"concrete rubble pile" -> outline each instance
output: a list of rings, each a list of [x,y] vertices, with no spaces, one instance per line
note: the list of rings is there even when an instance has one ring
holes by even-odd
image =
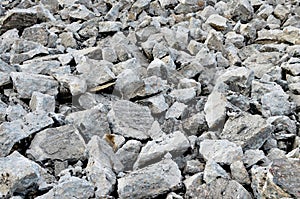
[[[176,199],[231,198],[256,199],[300,198],[300,2],[296,0],[78,0],[1,0],[0,5],[0,199],[95,199],[132,198],[136,199],[157,198]]]

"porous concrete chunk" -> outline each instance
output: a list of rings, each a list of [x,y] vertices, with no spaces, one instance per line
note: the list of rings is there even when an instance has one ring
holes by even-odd
[[[33,74],[20,72],[12,72],[11,75],[11,79],[12,77],[13,84],[19,95],[22,98],[30,99],[32,95],[33,92],[36,91],[44,94],[48,94],[54,96],[58,95],[58,82],[53,78],[49,76]]]
[[[11,122],[5,122],[1,124],[0,125],[0,140],[2,144],[0,146],[0,157],[2,157],[8,155],[12,149],[14,145],[15,144],[25,138],[49,126],[53,124],[53,120],[49,117],[47,116],[46,112],[31,112],[26,115],[21,119],[15,120]]]
[[[108,123],[106,114],[108,113],[99,106],[96,106],[90,109],[76,112],[70,114],[66,116],[66,121],[67,123],[75,125],[76,127],[80,132],[83,138],[86,142],[86,143],[93,137],[91,136],[97,135],[102,138],[105,134],[110,134],[109,124]]]
[[[126,69],[117,77],[116,84],[114,90],[116,93],[117,94],[121,95],[123,99],[128,99],[132,98],[136,96],[138,91],[142,88],[144,84],[142,80],[139,75],[136,71],[130,69]]]
[[[18,193],[26,194],[31,191],[34,191],[35,187],[39,187],[41,180],[41,172],[40,174],[41,169],[39,165],[35,162],[31,161],[15,151],[7,157],[0,158],[0,180],[1,178],[0,185],[0,194],[2,198],[9,198]]]
[[[122,27],[122,26],[121,22],[105,21],[103,22],[99,22],[99,33],[104,33],[115,32],[119,31]]]
[[[299,158],[289,158],[287,159],[283,158],[279,159],[280,158],[273,160],[273,163],[271,167],[273,175],[274,176],[273,181],[285,191],[289,194],[299,199],[300,195],[299,189],[300,185],[300,175],[298,171],[299,171],[300,167],[300,162]]]
[[[206,23],[207,23],[217,30],[225,30],[227,27],[227,19],[217,14],[214,14],[210,15],[206,21]]]
[[[159,195],[167,192],[171,190],[174,191],[180,188],[181,182],[181,173],[176,163],[170,159],[166,159],[154,164],[150,165],[142,169],[137,170],[132,172],[124,177],[118,179],[118,194],[121,199],[133,197],[134,198],[139,199],[151,197],[155,197]]]
[[[187,107],[188,106],[182,103],[176,102],[168,109],[168,112],[167,110],[166,114],[165,118],[167,119],[172,118],[178,118],[176,119],[180,118],[180,117],[183,113]]]
[[[55,100],[54,96],[49,95],[47,94],[43,94],[39,92],[33,92],[32,95],[31,99],[29,103],[29,105],[32,111],[37,111],[54,112],[55,110]]]
[[[204,171],[204,175],[203,178],[206,183],[209,183],[218,178],[230,179],[230,178],[226,171],[217,163],[213,160],[208,160],[206,163]]]
[[[134,165],[134,169],[141,168],[157,162],[161,160],[167,153],[170,153],[174,158],[179,156],[186,152],[190,146],[188,139],[186,138],[184,134],[179,131],[176,131],[173,133],[162,136],[156,140],[153,141],[149,141],[142,149],[139,155],[137,160]]]
[[[249,168],[260,161],[264,161],[266,157],[264,154],[265,153],[261,150],[255,149],[256,150],[250,149],[248,150],[246,150],[243,157],[243,161],[246,167]]]
[[[225,164],[229,165],[235,161],[243,159],[242,158],[243,152],[241,147],[227,140],[209,140],[205,139],[200,143],[200,147],[199,152],[206,160],[212,160],[216,162],[221,164]]]
[[[248,149],[256,149],[260,148],[263,144],[270,136],[273,131],[273,127],[266,122],[261,116],[257,115],[252,115],[247,113],[240,116],[236,118],[230,117],[227,121],[224,126],[224,128],[220,136],[222,139],[226,139],[239,145],[245,150]]]
[[[73,198],[84,199],[93,197],[95,193],[94,192],[94,186],[89,182],[87,180],[72,176],[63,176],[59,181],[57,185],[56,185],[49,191],[46,194],[36,197],[38,199],[62,199]]]
[[[116,153],[116,155],[124,166],[124,170],[126,171],[133,170],[133,166],[139,155],[142,144],[140,141],[132,140],[128,140]]]
[[[116,182],[116,176],[115,171],[117,173],[123,170],[123,166],[118,157],[114,153],[112,147],[108,143],[101,139],[97,136],[93,136],[87,146],[87,155],[89,159],[86,170],[88,179],[91,182],[97,187],[96,193],[95,193],[97,197],[108,195],[113,191],[113,188]]]
[[[234,161],[230,166],[231,176],[233,180],[235,180],[241,184],[247,184],[247,185],[251,183],[248,172],[247,171],[242,161],[240,160],[236,160],[238,161]]]
[[[202,180],[196,180],[187,188],[186,197],[189,198],[235,198],[252,199],[252,197],[250,193],[240,184],[236,181],[234,180],[230,180],[222,178],[219,178],[215,180],[208,184],[201,184],[198,182]]]
[[[78,130],[74,127],[70,125],[60,126],[62,127],[53,128],[49,128],[42,131],[37,134],[32,141],[30,146],[26,153],[31,156],[37,161],[42,161],[47,159],[58,160],[77,160],[83,158],[85,149],[85,143]]]
[[[191,88],[186,88],[184,89],[174,89],[169,95],[174,98],[176,99],[176,101],[183,103],[187,103],[193,99],[194,97],[195,99],[196,93],[195,89]]]
[[[108,114],[108,120],[112,125],[112,129],[113,133],[122,135],[128,138],[134,138],[140,140],[147,139],[149,136],[147,132],[151,129],[152,124],[154,120],[148,107],[145,107],[126,100],[119,100],[114,103],[111,110]]]
[[[268,198],[277,198],[275,197],[284,198],[291,198],[291,196],[275,183],[272,168],[268,167],[260,167],[256,166],[251,168],[250,172],[252,177],[251,188],[252,188],[254,193],[254,197],[259,198],[265,197]],[[286,159],[283,160],[286,161]]]

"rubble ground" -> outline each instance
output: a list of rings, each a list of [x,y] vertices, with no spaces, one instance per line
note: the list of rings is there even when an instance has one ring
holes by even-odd
[[[300,198],[300,0],[71,0],[0,0],[0,199],[145,199],[149,198],[184,199],[293,199]]]

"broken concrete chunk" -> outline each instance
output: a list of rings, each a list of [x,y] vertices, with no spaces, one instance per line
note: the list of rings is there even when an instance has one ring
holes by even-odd
[[[180,118],[188,106],[182,103],[176,102],[168,109],[168,111],[166,113],[166,119],[173,118],[178,118],[176,119]]]
[[[99,22],[99,33],[104,33],[115,32],[119,31],[122,27],[122,24],[119,22],[106,21],[104,22]]]
[[[111,111],[108,114],[108,119],[112,126],[113,133],[119,134],[125,136],[123,137],[135,138],[139,140],[147,139],[149,136],[147,132],[151,129],[152,124],[154,120],[148,107],[141,106],[129,101],[119,100],[113,104]]]
[[[139,199],[150,197],[154,197],[167,192],[170,190],[174,191],[180,188],[181,180],[181,174],[176,163],[170,159],[166,159],[154,164],[150,165],[142,169],[136,170],[122,178],[118,179],[118,194],[121,199],[133,197]]]
[[[46,129],[38,133],[33,140],[29,148],[26,153],[31,156],[37,161],[42,161],[47,159],[68,160],[75,160],[80,159],[84,157],[85,143],[78,130],[74,127],[70,125],[67,125],[59,127]]]
[[[87,84],[86,80],[77,76],[65,74],[55,74],[54,76],[56,79],[61,85],[61,87],[64,87],[68,89],[72,95],[73,96],[79,95],[85,93],[87,89]]]
[[[220,136],[222,139],[226,139],[239,145],[245,150],[248,149],[256,149],[260,148],[263,144],[270,136],[273,131],[273,127],[266,122],[262,117],[258,115],[245,114],[236,118],[232,118],[230,117],[227,121],[224,126],[224,128]]]
[[[162,136],[156,140],[152,141],[149,141],[142,149],[134,165],[134,169],[141,168],[142,168],[151,164],[153,164],[161,160],[165,155],[165,154],[170,153],[174,158],[179,156],[181,155],[186,151],[187,151],[190,146],[188,139],[179,131],[175,131],[174,133]]]
[[[245,152],[243,157],[243,161],[247,169],[248,168],[249,168],[255,164],[261,161],[263,162],[266,161],[266,156],[265,156],[263,151],[261,150],[255,149],[257,150],[250,149],[246,151]]]
[[[196,92],[195,89],[191,88],[187,88],[183,89],[174,89],[169,95],[174,98],[177,99],[175,100],[182,103],[186,103],[186,104],[190,101],[196,96]]]
[[[218,178],[230,179],[230,178],[226,171],[217,163],[213,160],[208,160],[206,163],[204,171],[204,175],[203,178],[206,183],[209,183]]]
[[[236,161],[235,161],[230,165],[231,175],[232,179],[235,180],[241,184],[247,184],[247,185],[251,183],[248,172],[247,171],[242,161],[240,160]]]
[[[214,15],[210,15],[206,21],[206,23],[207,23],[213,27],[214,29],[219,30],[225,30],[227,27],[227,19],[217,14],[212,14]]]
[[[226,140],[209,140],[205,139],[200,143],[200,147],[199,152],[206,160],[212,160],[216,162],[221,164],[225,164],[229,165],[235,161],[243,159],[242,158],[243,152],[241,147],[233,143]]]
[[[32,95],[33,92],[36,91],[44,94],[48,94],[54,96],[58,95],[58,82],[54,80],[54,78],[47,76],[34,74],[19,72],[12,72],[11,75],[11,79],[12,77],[13,84],[19,95],[22,98],[30,99]]]

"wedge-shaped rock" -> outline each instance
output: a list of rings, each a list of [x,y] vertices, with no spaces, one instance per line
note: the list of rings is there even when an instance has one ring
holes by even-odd
[[[42,177],[41,172],[42,174],[42,169],[39,165],[32,161],[26,158],[17,152],[13,152],[12,154],[6,157],[0,159],[0,194],[1,198],[9,198],[18,193],[26,194],[31,191],[35,191],[35,188],[39,187],[44,179]]]
[[[116,175],[114,172],[118,173],[123,170],[123,165],[114,153],[112,147],[105,141],[101,139],[97,136],[93,136],[87,146],[87,154],[89,159],[86,169],[88,180],[94,184],[97,188],[96,193],[96,197],[100,197],[104,195],[109,195],[113,190],[113,188],[116,182]]]
[[[99,135],[97,136],[102,137],[106,134],[110,134],[109,124],[108,123],[106,114],[108,114],[104,111],[100,109],[102,108],[97,106],[91,109],[70,113],[66,118],[67,123],[75,125],[77,129],[81,132],[81,134],[86,142],[87,142],[91,139],[93,135]]]
[[[200,147],[199,152],[206,160],[213,160],[218,163],[230,165],[233,162],[237,160],[241,160],[243,153],[242,148],[234,143],[230,142],[227,140],[204,140],[200,143]]]
[[[139,139],[137,140],[147,139],[149,136],[147,132],[151,129],[152,124],[154,120],[148,107],[142,106],[129,101],[119,100],[113,104],[111,111],[108,114],[108,119],[112,126],[113,133],[122,135],[125,137]]]
[[[219,178],[207,184],[200,184],[202,180],[195,180],[191,183],[186,186],[187,190],[185,194],[186,198],[207,198],[211,199],[218,198],[235,198],[252,199],[252,197],[250,193],[240,184],[238,182],[234,180],[230,180],[222,178]]]
[[[245,150],[248,149],[259,149],[263,144],[270,136],[273,130],[273,127],[267,123],[265,119],[258,115],[253,115],[246,113],[236,118],[232,117],[228,119],[220,136],[222,139],[226,139],[239,145]]]
[[[53,187],[50,191],[43,195],[36,197],[38,199],[67,199],[72,198],[83,199],[92,198],[94,195],[94,186],[89,182],[83,179],[77,177],[65,176],[59,180],[58,184]]]
[[[161,137],[156,140],[152,141],[149,141],[142,149],[135,164],[134,165],[134,169],[141,168],[151,164],[153,164],[159,161],[168,153],[170,153],[173,157],[177,157],[181,155],[185,152],[187,151],[190,146],[188,139],[186,138],[184,134],[179,131],[175,131],[175,132]]]
[[[49,117],[48,117],[46,112],[32,112],[24,116],[24,118],[12,121],[13,122],[5,122],[0,125],[0,143],[1,141],[0,150],[0,157],[2,157],[8,155],[15,144],[21,140],[42,129],[52,124],[53,124],[53,120]]]
[[[78,130],[73,126],[69,125],[65,125],[60,127],[47,129],[40,132],[36,135],[27,151],[27,154],[32,156],[36,161],[42,161],[47,159],[58,160],[77,160],[83,158],[85,149],[85,143]]]
[[[181,182],[181,173],[176,163],[170,159],[166,159],[157,163],[144,168],[139,170],[134,171],[122,178],[118,179],[118,194],[121,199],[130,198],[140,199],[145,198],[154,198],[159,195],[167,192],[171,190],[173,191],[179,189]]]
[[[33,92],[36,91],[44,94],[48,94],[54,96],[58,94],[58,82],[53,79],[52,77],[43,75],[32,74],[20,72],[12,72],[11,75],[14,87],[17,91],[19,95],[20,98],[24,98],[29,99],[31,98]]]

